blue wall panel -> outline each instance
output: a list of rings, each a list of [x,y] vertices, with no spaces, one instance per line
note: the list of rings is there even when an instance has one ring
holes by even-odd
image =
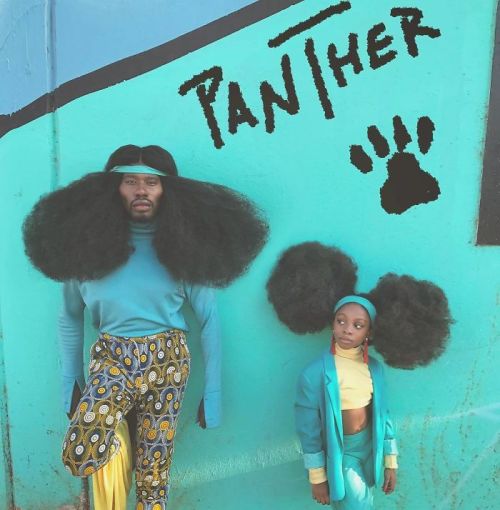
[[[47,50],[49,45],[50,31],[50,19],[48,15],[46,3],[38,0],[23,0],[19,2],[4,0],[0,3],[0,74],[2,78],[0,82],[0,113],[10,113],[15,111],[48,91],[50,87],[51,66],[49,62]]]
[[[4,77],[0,86],[0,113],[12,113],[56,87],[64,83],[119,60],[142,52],[171,40],[255,2],[255,0],[218,0],[207,2],[200,0],[183,1],[179,0],[138,2],[131,0],[115,2],[99,2],[87,0],[77,2],[28,0],[14,1],[4,0],[0,5],[1,20],[0,29],[0,74]],[[47,82],[47,58],[53,60],[54,83],[50,86]]]

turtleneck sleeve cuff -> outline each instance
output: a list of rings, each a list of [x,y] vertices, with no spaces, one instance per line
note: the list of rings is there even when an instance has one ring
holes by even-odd
[[[390,455],[385,455],[384,458],[384,466],[385,468],[396,469],[398,468],[397,455],[392,454]]]
[[[321,468],[311,468],[308,473],[309,475],[309,482],[312,484],[318,484],[327,481],[326,469],[323,467],[319,467]]]

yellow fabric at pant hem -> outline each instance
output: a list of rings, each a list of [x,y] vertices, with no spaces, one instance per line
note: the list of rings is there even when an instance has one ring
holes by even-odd
[[[128,426],[125,418],[118,426],[116,430],[116,435],[120,443],[120,447],[118,453],[114,455],[108,463],[92,475],[94,510],[126,510],[127,497],[130,490],[132,478],[131,461],[131,447]]]

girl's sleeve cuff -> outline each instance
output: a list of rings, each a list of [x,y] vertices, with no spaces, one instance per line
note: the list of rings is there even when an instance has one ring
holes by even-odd
[[[311,484],[318,484],[327,481],[327,477],[325,468],[323,467],[319,467],[321,468],[315,468],[309,469],[309,480]]]
[[[383,451],[384,455],[398,455],[398,452],[397,443],[395,439],[385,439],[383,443]]]
[[[397,455],[391,454],[384,456],[384,466],[385,468],[396,469],[398,468]]]
[[[306,469],[310,469],[323,467],[323,469],[326,465],[325,452],[323,451],[313,453],[304,453],[303,456],[304,461],[304,465]]]

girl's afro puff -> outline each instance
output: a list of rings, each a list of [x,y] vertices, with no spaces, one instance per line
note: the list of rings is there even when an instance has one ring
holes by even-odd
[[[329,325],[333,318],[333,309],[335,304],[341,297],[353,293],[357,278],[356,274],[357,268],[354,262],[346,255],[338,249],[325,246],[318,242],[306,242],[287,249],[281,256],[272,272],[267,284],[268,299],[273,305],[280,320],[293,331],[300,334],[320,331]]]
[[[408,275],[399,276],[389,273],[381,278],[374,290],[370,292],[369,297],[377,309],[377,316],[373,329],[373,344],[376,349],[384,358],[388,365],[398,368],[411,369],[421,365],[426,365],[443,353],[449,334],[449,329],[452,322],[446,296],[439,287],[428,281],[420,281]]]

